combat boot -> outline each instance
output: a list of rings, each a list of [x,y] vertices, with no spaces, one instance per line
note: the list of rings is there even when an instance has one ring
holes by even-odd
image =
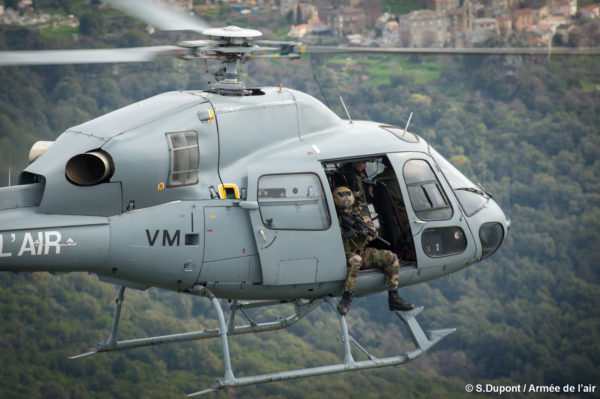
[[[352,302],[353,296],[353,292],[351,291],[344,291],[342,298],[338,304],[337,309],[341,315],[346,315],[348,312],[350,308]]]
[[[401,311],[408,311],[414,309],[415,307],[414,305],[407,302],[402,298],[398,295],[397,290],[388,290],[388,297],[389,309],[392,311],[396,310]],[[338,307],[339,310],[339,304]]]

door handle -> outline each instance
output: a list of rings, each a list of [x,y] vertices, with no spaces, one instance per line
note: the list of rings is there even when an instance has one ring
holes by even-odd
[[[261,228],[259,228],[258,231],[262,238],[265,244],[267,241],[267,239],[263,229]]]
[[[255,210],[259,208],[258,202],[256,201],[241,201],[239,204],[240,207],[244,209],[251,210]]]

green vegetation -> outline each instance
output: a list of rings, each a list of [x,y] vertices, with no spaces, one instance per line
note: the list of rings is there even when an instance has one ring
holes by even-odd
[[[538,57],[352,57],[349,64],[346,57],[317,57],[295,61],[259,61],[247,65],[250,85],[284,85],[323,98],[312,76],[316,74],[335,112],[345,115],[336,98],[342,95],[354,119],[366,119],[404,126],[410,112],[415,112],[410,127],[475,181],[481,183],[509,213],[513,224],[506,242],[496,255],[457,274],[402,290],[402,296],[426,307],[419,319],[429,328],[457,327],[458,331],[417,361],[401,367],[236,389],[230,396],[245,398],[463,398],[465,384],[523,385],[600,384],[600,250],[600,95],[597,57]],[[86,351],[98,340],[107,338],[116,288],[87,275],[52,276],[42,273],[30,275],[0,274],[0,398],[101,398],[176,398],[207,386],[223,373],[218,341],[188,343],[147,348],[71,361],[66,357]],[[163,91],[205,88],[204,63],[166,59],[143,65],[107,65],[0,68],[0,184],[7,184],[9,152],[12,156],[12,182],[26,165],[27,151],[36,140],[54,140],[64,129]],[[340,361],[340,346],[335,318],[325,307],[287,331],[231,339],[233,366],[238,376]],[[122,339],[216,327],[215,316],[207,301],[152,289],[144,293],[127,290],[120,335]],[[78,43],[68,36],[55,39],[24,29],[0,27],[0,49],[125,46],[148,39],[141,24],[133,24],[133,31],[125,31],[131,19],[92,18],[88,21],[91,34],[81,34]],[[377,355],[390,354],[411,346],[410,338],[383,305],[384,296],[357,299],[349,315],[351,333]],[[156,34],[152,40],[164,43],[172,36]],[[535,398],[559,398],[559,394],[535,394]],[[595,398],[599,395],[572,394],[568,397]],[[527,398],[526,394],[511,394],[509,398]],[[231,397],[223,393],[213,397]]]
[[[80,31],[77,27],[66,26],[62,26],[58,28],[54,28],[42,29],[40,32],[43,37],[50,39],[58,39],[69,38]]]
[[[427,2],[424,0],[387,0],[383,2],[382,9],[383,11],[387,11],[399,15],[408,13],[415,10],[423,9],[427,8]]]

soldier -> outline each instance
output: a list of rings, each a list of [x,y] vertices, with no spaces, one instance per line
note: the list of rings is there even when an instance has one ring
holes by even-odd
[[[344,185],[334,190],[334,199],[338,213],[339,221],[342,231],[342,237],[348,265],[348,275],[344,285],[344,292],[342,298],[337,307],[338,311],[343,315],[347,314],[351,305],[358,276],[358,271],[362,269],[379,268],[383,270],[388,290],[388,301],[390,310],[398,310],[405,311],[414,309],[414,305],[403,300],[397,293],[398,283],[398,271],[399,265],[397,256],[389,250],[380,250],[368,246],[369,242],[376,238],[377,233],[370,218],[360,205],[356,205],[352,190]]]
[[[347,180],[349,188],[351,188],[353,192],[355,199],[359,204],[366,203],[367,201],[366,195],[363,184],[363,179],[367,178],[367,175],[365,171],[367,164],[365,160],[360,162],[353,162],[348,164],[344,167],[343,172]]]

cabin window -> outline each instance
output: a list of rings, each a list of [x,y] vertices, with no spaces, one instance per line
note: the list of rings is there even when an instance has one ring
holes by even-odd
[[[320,230],[325,230],[330,227],[331,222],[322,184],[318,176],[313,173],[295,173],[293,174],[282,174],[264,175],[259,178],[257,196],[261,217],[264,225],[269,229]]]
[[[439,166],[442,173],[446,178],[467,216],[472,216],[485,207],[491,195],[484,192],[479,188],[434,149],[430,147],[430,152],[435,161]]]
[[[430,165],[424,160],[415,159],[407,161],[404,166],[403,172],[413,210],[420,219],[427,220],[443,220],[451,218],[453,213],[452,209],[446,196]]]
[[[175,132],[166,134],[169,146],[170,160],[168,183],[169,187],[198,184],[199,156],[199,149],[197,131],[184,131],[182,132]]]
[[[455,255],[463,252],[467,248],[467,243],[464,231],[460,227],[454,226],[449,227],[431,228],[424,231],[422,235],[422,242],[423,250],[428,257],[439,257]]]

